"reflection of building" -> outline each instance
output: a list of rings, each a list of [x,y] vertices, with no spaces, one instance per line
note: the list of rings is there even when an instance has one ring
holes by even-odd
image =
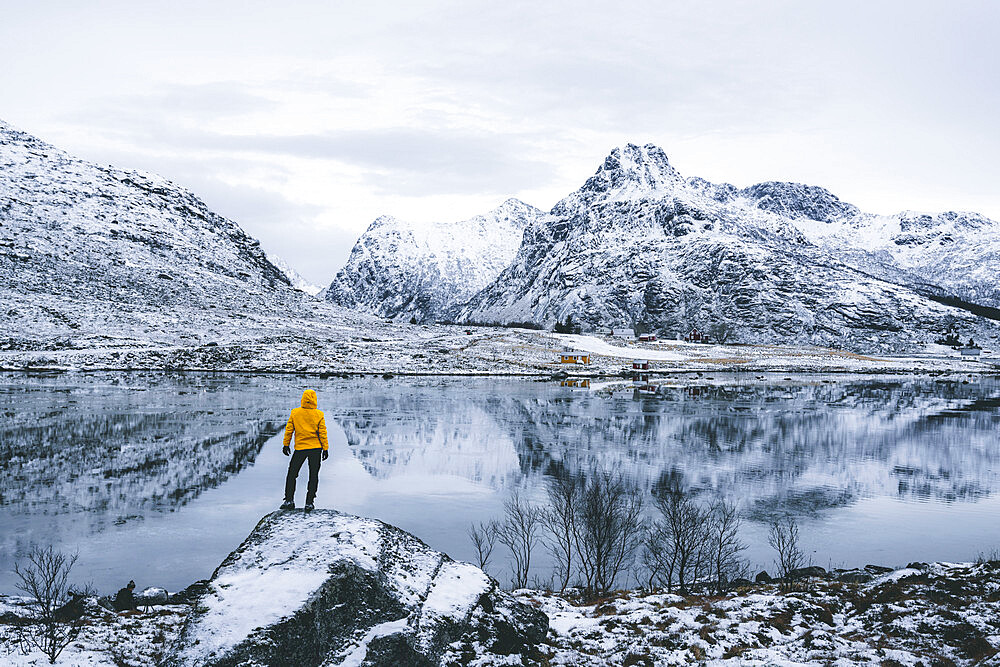
[[[635,384],[648,384],[650,379],[650,373],[632,373],[632,382]]]
[[[656,396],[658,392],[658,385],[652,384],[641,384],[636,389],[637,393],[641,396]]]
[[[566,379],[561,381],[560,384],[561,387],[579,388],[590,388],[590,379],[584,378],[574,378],[572,379]]]
[[[590,364],[591,360],[590,353],[579,351],[563,351],[560,355],[560,363]]]

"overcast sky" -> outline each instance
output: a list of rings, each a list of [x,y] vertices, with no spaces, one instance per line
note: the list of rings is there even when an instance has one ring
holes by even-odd
[[[368,223],[383,213],[414,221],[462,219],[489,210],[511,195],[544,209],[584,183],[612,148],[627,142],[659,144],[680,172],[743,186],[770,179],[819,184],[866,210],[885,214],[905,210],[975,210],[1000,220],[1000,48],[1000,2],[757,1],[749,2],[303,2],[78,2],[63,2],[5,2],[0,8],[0,118],[77,155],[104,164],[154,171],[194,191],[218,212],[235,220],[314,283],[327,285]]]

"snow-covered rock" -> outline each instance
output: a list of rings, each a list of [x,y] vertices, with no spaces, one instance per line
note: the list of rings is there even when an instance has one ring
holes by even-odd
[[[317,510],[309,514],[276,511],[263,519],[240,547],[229,556],[215,572],[206,593],[196,603],[164,665],[443,665],[464,653],[477,657],[526,653],[546,636],[549,619],[533,608],[515,601],[478,567],[453,561],[404,531],[375,520],[356,517],[331,510]]]
[[[522,232],[542,212],[516,199],[508,199],[496,209],[468,220],[420,225],[385,216],[376,219],[356,243],[346,264],[323,294],[326,299],[342,306],[358,309],[384,317],[423,321],[448,318],[477,292],[491,283],[513,258],[521,244]]]

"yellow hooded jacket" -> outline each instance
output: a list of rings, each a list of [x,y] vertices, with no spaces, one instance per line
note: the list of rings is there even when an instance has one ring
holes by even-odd
[[[295,450],[315,449],[320,447],[324,450],[328,450],[328,440],[323,411],[317,410],[317,396],[314,390],[304,390],[301,400],[301,407],[292,410],[286,426],[283,443],[287,447],[292,440],[293,432],[295,437]]]

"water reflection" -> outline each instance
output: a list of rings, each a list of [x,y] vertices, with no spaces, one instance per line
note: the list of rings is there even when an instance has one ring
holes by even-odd
[[[315,379],[290,377],[136,373],[40,376],[0,374],[0,590],[10,590],[9,563],[31,541],[58,542],[89,554],[79,565],[101,585],[124,570],[145,583],[178,587],[207,574],[277,501],[284,463],[276,435],[304,387],[317,388],[335,449],[321,476],[320,504],[393,521],[460,559],[471,557],[465,534],[469,521],[496,515],[511,488],[540,499],[547,475],[588,475],[598,469],[622,471],[649,491],[661,484],[679,484],[696,494],[738,501],[757,522],[791,512],[809,523],[818,548],[832,554],[890,554],[891,558],[969,557],[998,539],[993,498],[1000,484],[1000,383],[993,379],[968,383],[922,378],[715,378],[698,386],[639,383],[574,383],[484,379]],[[926,530],[961,532],[944,537],[967,551],[958,554],[911,553]]]
[[[718,494],[741,501],[760,519],[779,513],[813,513],[844,505],[860,497],[885,496],[947,502],[981,498],[997,487],[997,428],[1000,423],[1000,409],[995,382],[975,384],[922,380],[793,383],[782,386],[761,383],[657,388],[655,399],[610,386],[599,392],[553,392],[528,384],[497,391],[464,391],[458,387],[418,387],[396,383],[376,393],[348,393],[338,398],[337,417],[355,454],[376,477],[446,472],[497,488],[556,471],[585,476],[595,469],[624,470],[648,490],[669,475],[694,493]]]

